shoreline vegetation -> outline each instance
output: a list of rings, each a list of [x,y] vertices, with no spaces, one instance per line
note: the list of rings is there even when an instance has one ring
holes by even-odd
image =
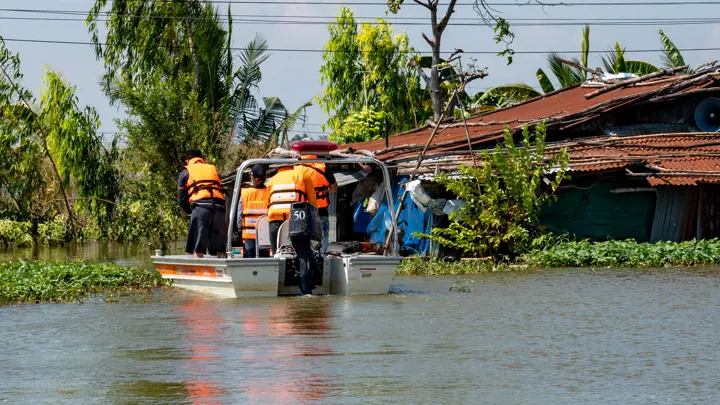
[[[129,267],[108,263],[88,263],[77,261],[53,262],[15,260],[0,264],[0,306],[9,305],[55,302],[60,303],[71,303],[81,301],[93,294],[128,292],[143,292],[170,285],[168,281],[162,279],[159,272],[153,272],[135,267]]]
[[[696,241],[676,242],[641,243],[632,240],[593,242],[586,240],[575,241],[569,240],[562,240],[546,248],[534,250],[522,256],[513,262],[500,261],[489,258],[459,260],[427,259],[416,257],[404,259],[396,274],[400,276],[478,274],[505,271],[519,271],[554,268],[654,268],[687,267],[720,265],[720,239]]]
[[[575,241],[560,238],[540,249],[536,249],[511,261],[488,258],[456,259],[433,259],[417,257],[409,257],[403,260],[396,273],[397,276],[458,275],[519,271],[539,270],[551,268],[653,268],[688,267],[720,265],[720,239],[680,242],[639,243],[633,240],[594,242],[586,240]],[[0,306],[55,302],[60,303],[81,302],[90,295],[97,294],[129,292],[146,292],[171,285],[169,281],[163,280],[159,272],[107,263],[90,263],[79,261],[36,261],[14,260],[0,264]]]

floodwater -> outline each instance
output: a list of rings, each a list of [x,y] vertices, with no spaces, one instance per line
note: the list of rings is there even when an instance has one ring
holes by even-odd
[[[57,304],[0,307],[0,404],[514,404],[720,404],[720,272],[716,270],[665,270],[566,270],[473,276],[396,278],[391,295],[370,297],[326,297],[218,300],[172,289],[144,295],[127,295],[110,304],[98,299],[85,304]],[[447,291],[457,281],[464,284],[471,280],[471,293]]]

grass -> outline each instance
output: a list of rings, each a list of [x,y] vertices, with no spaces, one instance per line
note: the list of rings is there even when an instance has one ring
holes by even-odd
[[[456,261],[442,260],[425,260],[418,258],[410,258],[403,260],[396,274],[400,276],[419,275],[448,275],[484,273],[502,271],[525,270],[529,268],[600,268],[607,267],[640,268],[683,267],[720,265],[720,239],[679,242],[639,243],[633,240],[594,242],[585,240],[575,241],[561,240],[543,249],[533,251],[520,258],[516,265],[501,261],[483,260]]]
[[[108,263],[60,262],[24,261],[20,260],[0,264],[0,305],[6,305],[49,302],[75,302],[84,298],[91,294],[112,292],[145,291],[170,284],[163,280],[159,273],[133,267],[126,267]]]

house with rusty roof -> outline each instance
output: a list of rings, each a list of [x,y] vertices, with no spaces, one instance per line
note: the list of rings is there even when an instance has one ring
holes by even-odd
[[[640,77],[613,81],[593,81],[547,94],[525,102],[472,117],[465,124],[460,120],[450,120],[437,123],[429,122],[426,126],[378,140],[350,145],[351,149],[368,151],[385,162],[399,176],[413,176],[427,181],[440,172],[452,172],[461,164],[470,164],[480,150],[493,148],[502,137],[502,131],[506,126],[518,134],[525,125],[531,127],[543,121],[547,126],[547,152],[566,147],[570,157],[570,180],[562,184],[558,201],[543,213],[541,222],[551,230],[597,240],[634,238],[639,241],[677,241],[699,238],[720,237],[720,102],[720,68],[711,63],[688,73],[667,70]],[[418,166],[419,156],[424,150],[423,159]]]

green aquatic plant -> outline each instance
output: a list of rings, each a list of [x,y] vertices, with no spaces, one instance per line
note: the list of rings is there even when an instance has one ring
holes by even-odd
[[[448,275],[471,274],[494,272],[502,271],[508,268],[508,264],[482,260],[454,261],[450,260],[436,259],[425,260],[417,257],[404,259],[399,266],[396,275],[401,276],[440,275]]]
[[[526,255],[524,260],[533,266],[545,268],[570,267],[662,267],[685,266],[712,265],[720,264],[720,239],[678,242],[639,243],[633,240],[594,242],[586,240],[575,241],[569,240],[562,240],[541,250],[536,250]]]
[[[91,294],[114,292],[139,291],[147,291],[151,289],[169,285],[168,281],[162,279],[158,272],[153,272],[134,267],[125,267],[110,263],[59,262],[25,261],[21,260],[0,264],[0,305],[5,305],[50,302],[75,302],[84,298]]]

